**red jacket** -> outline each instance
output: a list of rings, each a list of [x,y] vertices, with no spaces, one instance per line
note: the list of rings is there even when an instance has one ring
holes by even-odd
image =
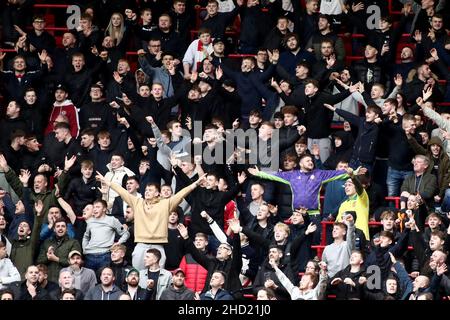
[[[205,283],[207,277],[208,271],[195,261],[191,254],[187,254],[181,260],[179,268],[183,270],[186,276],[185,279],[185,286],[195,292],[200,292],[203,290]]]
[[[78,116],[78,112],[76,108],[71,100],[66,100],[61,103],[55,102],[50,116],[49,121],[45,130],[45,135],[47,135],[53,131],[54,127],[54,122],[60,114],[67,116],[69,120],[70,130],[72,137],[75,138],[78,136],[79,130],[80,128]]]

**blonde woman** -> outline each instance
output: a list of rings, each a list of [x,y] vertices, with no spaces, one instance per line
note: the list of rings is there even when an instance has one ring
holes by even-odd
[[[110,20],[108,25],[105,31],[105,37],[110,37],[113,42],[114,46],[124,45],[127,43],[124,43],[125,35],[126,28],[124,24],[124,19],[122,14],[120,13],[113,13]]]
[[[109,23],[105,31],[105,36],[102,43],[103,48],[108,51],[108,56],[111,61],[111,65],[115,68],[118,64],[121,58],[125,57],[126,48],[128,41],[129,30],[124,24],[124,18],[122,14],[118,13],[112,13]]]

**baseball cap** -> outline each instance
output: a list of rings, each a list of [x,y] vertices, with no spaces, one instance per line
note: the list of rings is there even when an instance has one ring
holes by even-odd
[[[215,38],[212,43],[213,43],[214,46],[215,44],[220,43],[225,44],[224,40],[222,38],[218,37],[219,38]]]
[[[59,90],[63,90],[63,91],[67,92],[67,89],[65,85],[61,83],[60,83],[56,86],[55,91]]]
[[[185,273],[183,269],[179,268],[178,268],[173,271],[172,272],[173,275],[175,275],[180,272],[183,273],[184,277],[185,275]]]
[[[73,250],[69,252],[68,257],[69,259],[74,255],[76,254],[80,256],[81,257],[82,257],[82,253],[81,255],[80,251],[76,250]]]
[[[129,269],[127,273],[127,277],[130,276],[131,272],[132,274],[133,272],[138,274],[139,276],[139,272],[136,268],[133,268]]]

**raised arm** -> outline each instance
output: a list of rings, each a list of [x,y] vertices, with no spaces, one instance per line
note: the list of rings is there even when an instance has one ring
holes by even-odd
[[[247,227],[243,227],[241,232],[243,232],[249,239],[249,240],[253,247],[261,246],[263,248],[268,250],[271,243],[271,240],[264,237],[260,234],[251,230]]]
[[[261,171],[260,172],[258,168],[248,168],[247,171],[252,175],[260,178],[263,179],[280,182],[281,183],[290,185],[291,184],[290,181],[289,181],[277,176],[276,174],[269,174]]]
[[[36,256],[35,255],[36,250],[38,247],[38,243],[40,234],[40,230],[43,222],[44,216],[44,205],[42,201],[38,200],[35,204],[35,209],[36,213],[34,221],[33,229],[31,235],[31,245],[32,257]]]
[[[364,190],[364,188],[361,183],[358,177],[352,174],[350,176],[353,183],[354,183],[357,194],[360,196],[363,194]]]
[[[410,235],[413,248],[415,254],[418,259],[419,263],[419,268],[422,269],[426,262],[426,253],[425,255],[426,246],[425,242],[421,233],[417,230],[411,230],[411,234]]]
[[[23,186],[21,182],[13,170],[9,167],[6,159],[3,154],[0,154],[0,169],[5,173],[5,177],[8,183],[14,191],[18,196],[20,199],[23,195],[22,188]]]
[[[242,252],[240,238],[239,234],[240,226],[239,220],[236,218],[230,221],[229,227],[232,231],[233,233],[232,248],[233,246],[232,255],[232,266],[231,268],[237,273],[235,274],[239,274],[242,268]]]
[[[224,243],[228,242],[227,236],[214,219],[209,216],[206,211],[202,211],[200,214],[202,218],[203,218],[208,222],[209,226],[213,232],[214,236],[218,239],[220,243]]]
[[[121,187],[121,186],[106,179],[105,178],[101,173],[97,171],[96,179],[102,183],[102,185],[104,185],[112,189],[119,194],[119,195],[128,205],[134,209],[135,209],[138,202],[139,198],[136,197],[132,195],[125,189]]]
[[[292,300],[295,296],[294,297],[294,292],[299,289],[291,282],[291,281],[278,267],[275,263],[272,263],[271,265],[274,269],[277,277],[280,282],[289,294],[291,297]]]
[[[314,295],[314,296],[317,300],[321,300],[325,299],[325,294],[327,287],[328,274],[327,273],[327,267],[326,263],[322,262],[320,264],[319,281],[315,288],[313,289]]]
[[[390,251],[389,254],[398,278],[400,282],[401,291],[402,293],[402,300],[405,300],[403,299],[409,296],[409,295],[413,290],[413,283],[411,280],[409,275],[405,269],[402,264],[396,261],[396,258]]]
[[[354,217],[350,214],[348,214],[345,218],[344,216],[344,221],[347,226],[346,243],[349,252],[350,252],[355,249],[355,226],[353,218]]]
[[[152,117],[148,115],[145,119],[151,126],[153,132],[156,139],[157,146],[161,153],[162,153],[167,156],[171,155],[172,150],[163,142],[161,132],[159,128]]]
[[[411,147],[416,154],[426,155],[427,154],[427,150],[420,145],[415,138],[415,137],[410,134],[405,135],[407,136],[408,142]]]
[[[360,119],[361,118],[347,111],[340,109],[336,109],[336,107],[334,111],[338,114],[338,115],[342,117],[347,121],[352,124],[359,127]],[[325,104],[324,106],[326,106]]]
[[[145,74],[146,74],[151,78],[152,78],[155,71],[155,68],[152,66],[150,64],[146,58],[145,55],[140,55],[138,59],[138,62]]]
[[[189,254],[190,252],[197,263],[198,263],[206,269],[208,270],[210,266],[210,265],[214,263],[208,256],[195,247],[193,241],[189,238],[187,228],[182,224],[178,224],[177,228],[181,236],[185,241],[186,246],[186,250]]]
[[[175,211],[177,207],[187,195],[193,191],[197,186],[201,184],[201,182],[205,179],[206,175],[205,173],[204,175],[199,177],[199,179],[192,183],[188,186],[184,188],[177,193],[171,197],[169,199],[169,205],[170,211],[168,212],[172,212]]]

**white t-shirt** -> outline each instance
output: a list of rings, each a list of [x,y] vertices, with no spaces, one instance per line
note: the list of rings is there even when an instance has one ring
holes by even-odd
[[[322,0],[320,4],[320,13],[323,14],[334,15],[342,14],[341,1],[344,3],[346,2],[343,0]]]
[[[218,8],[218,12],[223,13],[231,12],[235,7],[235,6],[232,0],[218,0],[218,4],[219,4]]]

